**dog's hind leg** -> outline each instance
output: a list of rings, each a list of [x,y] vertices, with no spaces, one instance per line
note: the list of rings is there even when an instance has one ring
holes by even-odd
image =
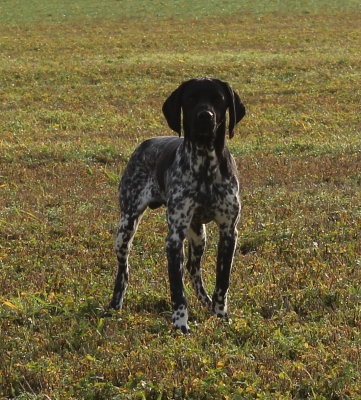
[[[187,234],[188,242],[188,258],[187,262],[186,267],[191,277],[191,281],[197,297],[205,307],[210,307],[212,302],[210,297],[207,293],[204,287],[202,276],[201,263],[202,256],[205,248],[206,241],[206,237],[205,226],[202,224],[198,224],[192,223],[189,229]]]
[[[121,217],[116,234],[115,247],[115,251],[117,259],[118,269],[116,277],[113,296],[109,307],[119,310],[122,306],[124,295],[127,287],[129,276],[128,257],[131,247],[133,238],[136,232],[139,223],[146,208],[152,200],[150,186],[148,181],[146,171],[136,167],[130,163],[122,178],[120,186],[120,205]],[[135,181],[138,184],[131,191],[130,189]]]
[[[128,257],[134,235],[136,231],[144,210],[139,211],[141,212],[130,211],[122,213],[116,235],[115,246],[115,250],[118,266],[113,295],[110,305],[110,307],[118,310],[121,309],[125,292],[128,284],[129,274]]]

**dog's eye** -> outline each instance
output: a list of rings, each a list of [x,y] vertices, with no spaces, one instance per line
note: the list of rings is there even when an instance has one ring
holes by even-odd
[[[213,96],[213,100],[215,103],[219,103],[224,101],[224,97],[220,94],[217,94]]]
[[[193,104],[197,101],[196,100],[195,96],[189,95],[191,96],[187,96],[185,100],[186,100],[187,103],[192,105]]]

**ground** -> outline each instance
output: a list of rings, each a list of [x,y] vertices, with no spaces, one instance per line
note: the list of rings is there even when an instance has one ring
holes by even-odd
[[[179,1],[166,5],[159,1],[112,1],[96,4],[90,0],[57,2],[40,0],[30,3],[5,0],[0,4],[0,108],[0,398],[33,399],[361,399],[360,277],[361,176],[360,87],[360,7],[357,1],[266,2],[261,0],[250,2]],[[132,247],[130,283],[123,310],[105,319],[103,311],[110,299],[116,264],[113,252],[114,232],[118,221],[117,181],[134,147],[145,138],[171,134],[161,113],[162,102],[181,81],[198,76],[209,76],[228,81],[240,95],[248,110],[229,146],[237,161],[242,188],[243,209],[229,298],[230,324],[210,316],[198,303],[186,278],[192,334],[186,337],[172,330],[164,244],[166,232],[164,209],[146,213]],[[214,225],[208,228],[208,250],[203,262],[208,290],[213,291],[217,235]]]

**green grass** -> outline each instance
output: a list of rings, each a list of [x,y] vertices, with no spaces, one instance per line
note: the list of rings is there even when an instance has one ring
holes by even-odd
[[[302,2],[230,1],[166,2],[124,1],[4,1],[0,2],[0,398],[29,399],[285,399],[352,400],[361,399],[361,313],[360,270],[361,188],[360,75],[360,6],[358,1],[312,1]],[[248,113],[229,145],[237,160],[242,184],[243,213],[229,296],[232,324],[225,324],[201,309],[186,279],[192,334],[187,338],[171,330],[169,295],[164,248],[166,229],[164,210],[146,213],[135,239],[131,256],[131,279],[123,311],[105,319],[101,313],[111,296],[115,266],[113,242],[118,215],[117,196],[118,177],[136,144],[146,138],[170,133],[160,112],[163,100],[182,80],[207,74],[229,81],[247,105]],[[217,235],[215,225],[208,228],[208,248],[203,262],[208,291],[213,290]]]
[[[326,10],[348,11],[359,10],[361,4],[356,0],[341,1],[337,0],[310,0],[302,2],[291,0],[284,2],[279,0],[270,2],[265,0],[259,0],[255,1],[247,0],[241,2],[231,1],[226,1],[221,4],[215,0],[193,2],[185,0],[179,0],[168,2],[157,0],[150,2],[146,0],[140,0],[135,3],[131,0],[108,0],[101,3],[89,0],[79,0],[75,1],[65,0],[59,2],[55,0],[34,0],[29,4],[19,0],[3,0],[0,6],[3,22],[10,24],[34,24],[40,21],[49,23],[68,22],[74,20],[84,20],[90,22],[95,19],[121,19],[150,20],[168,18],[180,20],[186,20],[206,17],[223,16],[231,16],[244,13],[248,14],[281,13],[290,14],[288,13],[306,14]]]

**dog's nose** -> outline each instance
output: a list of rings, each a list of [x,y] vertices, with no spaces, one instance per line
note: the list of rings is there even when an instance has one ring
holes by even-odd
[[[197,115],[198,120],[200,121],[204,121],[204,122],[208,121],[212,121],[214,117],[214,115],[212,111],[206,110],[201,110]]]

